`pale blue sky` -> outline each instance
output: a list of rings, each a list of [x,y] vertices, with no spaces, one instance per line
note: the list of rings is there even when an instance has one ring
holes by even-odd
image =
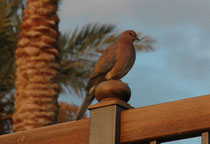
[[[128,29],[132,29],[137,32],[141,32],[145,35],[150,35],[157,40],[154,46],[156,50],[153,52],[148,53],[144,52],[138,54],[134,67],[123,80],[124,82],[128,83],[132,91],[132,97],[129,103],[134,106],[138,107],[186,98],[208,94],[210,93],[210,20],[210,0],[126,0],[63,0],[59,12],[60,20],[60,32],[67,32],[75,29],[76,25],[80,27],[91,22],[95,22],[109,24],[115,24],[117,27],[116,31],[121,32]],[[61,99],[67,102],[80,104],[81,100],[77,98],[63,95]],[[199,143],[199,139],[189,142],[192,144]],[[185,142],[181,141],[175,144],[181,144]]]

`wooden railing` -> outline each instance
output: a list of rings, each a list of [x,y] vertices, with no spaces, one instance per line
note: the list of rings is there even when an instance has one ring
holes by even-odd
[[[202,136],[202,144],[209,144],[210,118],[210,95],[201,96],[187,99],[143,107],[126,110],[122,110],[128,108],[124,102],[114,100],[101,102],[91,107],[91,115],[90,119],[86,119],[54,125],[31,130],[9,134],[0,136],[0,144],[70,144],[98,144],[99,142],[102,144],[109,144],[120,143],[125,144],[130,143],[147,144],[157,144],[163,142],[198,136]]]

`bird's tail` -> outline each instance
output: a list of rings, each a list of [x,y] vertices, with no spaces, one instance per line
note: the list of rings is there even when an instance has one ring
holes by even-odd
[[[95,97],[94,92],[95,94],[95,87],[92,92],[87,92],[85,97],[76,114],[76,118],[74,119],[78,120],[82,118],[82,117],[85,113],[89,105],[91,104]]]

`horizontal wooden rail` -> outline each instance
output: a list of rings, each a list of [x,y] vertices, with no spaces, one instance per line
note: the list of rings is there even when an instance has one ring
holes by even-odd
[[[14,134],[8,134],[1,136],[0,137],[0,144],[70,144],[68,143],[75,144],[88,144],[89,130],[89,119],[85,119],[75,122],[68,122],[60,124],[53,125],[26,131],[13,133]]]
[[[210,95],[203,96],[197,97],[176,101],[155,105],[128,110],[121,113],[121,143],[126,143],[146,141],[156,140],[163,141],[173,140],[195,136],[199,136],[202,132],[210,130]]]
[[[202,132],[210,131],[210,95],[205,95],[207,96],[203,96],[192,98],[171,102],[150,106],[127,110],[121,113],[121,135],[120,139],[121,143],[131,143],[149,141],[152,143],[178,139],[201,135]],[[0,144],[22,144],[20,143],[29,144],[47,144],[45,143],[54,144],[65,144],[69,143],[74,144],[88,144],[89,131],[89,127],[90,119],[85,119],[74,122],[68,122],[60,124],[35,129],[17,133],[0,136]]]

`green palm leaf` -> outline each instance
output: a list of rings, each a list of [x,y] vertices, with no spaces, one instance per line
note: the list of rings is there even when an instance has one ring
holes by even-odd
[[[14,91],[13,92],[14,87],[15,73],[14,52],[16,47],[19,28],[20,26],[20,17],[18,13],[18,9],[20,8],[20,1],[18,0],[0,0],[0,22],[1,20],[0,27],[0,124],[3,126],[0,132],[1,134],[10,132],[11,126],[11,116],[13,112],[13,100],[12,96]]]
[[[80,29],[76,28],[72,33],[68,34],[61,35],[59,39],[58,46],[60,50],[61,54],[61,71],[59,77],[60,82],[68,89],[70,93],[75,92],[78,96],[82,96],[89,74],[93,67],[100,54],[104,51],[106,47],[117,40],[120,34],[115,31],[115,25],[110,25],[88,24]],[[154,50],[152,44],[156,41],[152,37],[148,36],[144,36],[140,35],[141,42],[134,44],[138,51],[144,50],[149,51]]]
[[[65,34],[60,36],[59,43],[59,47],[61,54],[61,72],[59,78],[61,83],[68,88],[70,92],[74,91],[78,96],[81,96],[91,69],[95,62],[98,56],[98,50],[101,46],[103,48],[104,46],[108,44],[108,38],[110,43],[116,40],[117,36],[111,35],[110,34],[114,29],[114,25],[103,25],[95,24],[93,25],[89,24],[89,25],[82,27],[79,31],[77,27],[72,33],[73,34]],[[112,41],[111,42],[111,37],[112,37]]]
[[[70,93],[74,93],[79,96],[82,96],[89,74],[97,59],[107,46],[116,41],[120,33],[116,32],[114,25],[110,25],[104,24],[105,25],[95,24],[88,24],[81,28],[77,28],[73,31],[69,33],[61,34],[59,38],[58,47],[60,51],[61,66],[60,71],[58,78],[62,87],[68,89]],[[14,53],[16,48],[18,36],[20,29],[20,25],[22,17],[22,10],[24,9],[24,5],[22,0],[0,0],[0,63],[0,124],[4,125],[5,132],[9,132],[11,125],[10,119],[13,109],[13,100],[12,96],[14,91],[15,72]],[[139,35],[141,40],[139,43],[135,43],[135,47],[139,50],[143,50],[148,51],[154,50],[153,45],[155,41],[152,37]]]

